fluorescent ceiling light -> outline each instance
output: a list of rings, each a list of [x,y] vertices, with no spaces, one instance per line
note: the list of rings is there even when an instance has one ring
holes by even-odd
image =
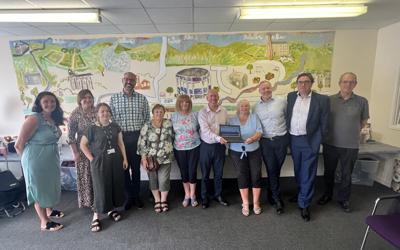
[[[361,15],[367,13],[367,6],[361,5],[304,5],[300,6],[276,6],[258,7],[252,8],[248,7],[240,9],[240,19],[286,19],[309,18],[320,18],[343,17],[352,17]]]
[[[48,22],[71,23],[97,23],[101,22],[100,11],[97,9],[20,9],[16,10],[0,10],[0,22],[28,22],[26,23],[34,22]]]

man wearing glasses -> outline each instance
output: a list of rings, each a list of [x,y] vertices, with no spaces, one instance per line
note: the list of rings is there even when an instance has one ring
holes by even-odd
[[[351,72],[345,72],[340,78],[339,82],[340,92],[329,97],[330,101],[330,111],[328,131],[328,137],[323,147],[325,192],[318,202],[319,205],[325,205],[332,199],[334,186],[335,172],[340,160],[341,182],[338,191],[338,200],[341,207],[345,212],[350,212],[349,200],[351,191],[351,175],[356,161],[358,157],[360,134],[361,129],[365,126],[369,118],[369,109],[367,99],[353,93],[353,89],[357,86],[357,76]]]
[[[150,120],[149,104],[145,96],[134,91],[137,78],[135,74],[131,72],[126,72],[122,79],[123,91],[115,94],[111,96],[110,105],[114,122],[115,122],[121,127],[129,165],[127,170],[125,170],[125,189],[126,199],[124,207],[128,211],[134,204],[139,208],[143,208],[143,203],[140,199],[140,165],[141,159],[139,155],[137,155],[137,144],[141,127]]]
[[[311,90],[314,80],[312,74],[308,73],[300,73],[296,79],[298,91],[289,93],[287,97],[287,126],[290,136],[290,146],[294,167],[295,176],[298,187],[297,202],[301,212],[301,216],[305,222],[310,221],[310,213],[309,209],[314,193],[314,184],[317,171],[318,161],[318,156],[321,142],[326,136],[328,124],[329,106],[329,99],[326,95],[321,95]]]

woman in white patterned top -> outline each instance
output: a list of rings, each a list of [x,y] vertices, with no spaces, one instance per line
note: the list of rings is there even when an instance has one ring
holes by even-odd
[[[197,167],[200,151],[200,136],[198,132],[199,128],[199,125],[197,117],[197,113],[192,112],[192,101],[188,95],[181,95],[177,98],[176,105],[176,111],[178,112],[173,113],[171,118],[175,135],[174,138],[174,154],[181,172],[181,176],[185,193],[184,199],[182,203],[183,207],[187,207],[190,203],[194,207],[198,205],[196,197]]]
[[[146,123],[141,130],[138,143],[138,154],[141,155],[141,161],[142,167],[146,169],[149,177],[149,186],[154,197],[155,203],[154,208],[157,213],[169,211],[167,199],[170,188],[170,178],[171,164],[173,153],[172,136],[173,138],[172,123],[170,119],[164,119],[165,107],[157,103],[153,108],[152,111],[153,116],[150,122]],[[160,166],[157,170],[150,170],[149,167],[148,157],[155,157]]]

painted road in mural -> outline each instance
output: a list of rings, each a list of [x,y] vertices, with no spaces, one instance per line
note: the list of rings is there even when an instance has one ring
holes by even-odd
[[[268,80],[273,84],[275,95],[282,96],[295,89],[295,77],[299,72],[306,71],[313,73],[316,79],[315,90],[328,93],[331,86],[331,69],[333,49],[334,32],[311,32],[309,33],[252,33],[230,34],[193,34],[165,36],[122,38],[111,37],[73,40],[49,38],[41,40],[19,40],[9,42],[16,72],[21,99],[28,111],[31,107],[34,99],[38,92],[48,90],[59,96],[63,106],[67,113],[76,107],[76,94],[82,89],[91,89],[95,95],[98,102],[108,101],[111,94],[121,91],[122,85],[121,80],[123,72],[132,71],[138,75],[137,91],[144,94],[151,103],[161,103],[173,108],[177,94],[189,94],[194,102],[194,108],[198,109],[206,103],[205,97],[209,88],[214,88],[218,90],[224,105],[232,112],[235,108],[235,103],[238,99],[245,98],[253,102],[257,101],[259,81]]]

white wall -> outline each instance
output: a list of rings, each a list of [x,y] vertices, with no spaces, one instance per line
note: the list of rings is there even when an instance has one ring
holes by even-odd
[[[393,97],[395,90],[395,84],[398,84],[400,69],[400,22],[380,29],[378,33],[376,55],[372,85],[371,90],[371,98],[370,103],[373,138],[379,141],[396,146],[400,146],[400,130],[397,130],[389,128],[392,110]]]
[[[370,90],[372,83],[372,75],[374,63],[374,58],[376,46],[377,30],[344,30],[342,31],[337,31],[336,30],[332,71],[332,82],[335,87],[341,73],[347,71],[353,71],[358,75],[360,84],[357,87],[357,92],[365,97],[369,98],[370,94]],[[16,40],[13,38],[0,38],[0,53],[1,57],[0,66],[0,129],[0,135],[16,135],[23,120],[22,108],[22,104],[19,98],[15,73],[9,47],[8,40]],[[84,36],[87,38],[97,37],[99,36]],[[76,37],[82,38],[81,35]]]

